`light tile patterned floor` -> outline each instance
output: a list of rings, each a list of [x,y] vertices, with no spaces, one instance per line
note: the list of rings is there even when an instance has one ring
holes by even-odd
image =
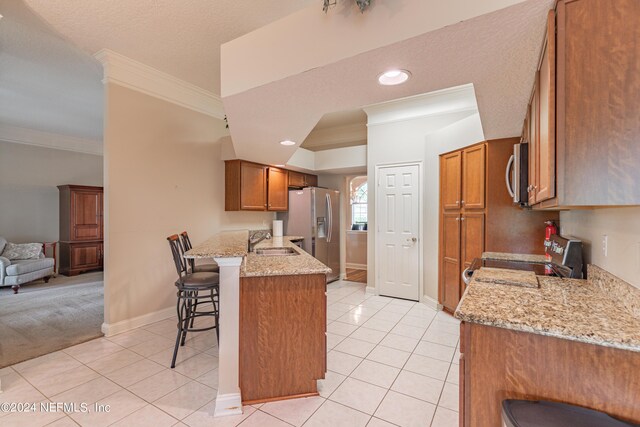
[[[321,396],[245,407],[243,416],[213,419],[217,382],[217,347],[214,331],[190,335],[186,346],[180,349],[175,370],[168,369],[175,337],[175,320],[167,320],[110,338],[98,339],[0,370],[4,393],[0,393],[0,402],[82,402],[111,405],[110,413],[0,413],[0,423],[3,427],[20,426],[143,426],[233,426],[252,427],[305,426],[356,427],[411,426],[452,427],[458,424],[458,321],[442,312],[437,312],[422,304],[367,294],[363,283],[340,281],[328,285],[328,371],[325,379],[318,383]]]

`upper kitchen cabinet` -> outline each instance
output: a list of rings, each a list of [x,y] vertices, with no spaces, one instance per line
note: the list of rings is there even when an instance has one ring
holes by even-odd
[[[306,174],[298,172],[293,171],[289,171],[289,175],[288,186],[293,188],[316,187],[318,182],[317,175]]]
[[[288,171],[286,170],[273,167],[268,167],[267,184],[267,196],[268,210],[273,211],[288,211]]]
[[[555,11],[549,14],[547,35],[540,60],[529,116],[530,159],[530,201],[534,208],[555,208],[640,205],[640,142],[640,42],[640,0],[559,0]]]
[[[288,207],[288,171],[242,160],[230,160],[225,162],[225,211],[232,211],[244,210],[249,211],[286,211]]]
[[[485,163],[486,147],[483,143],[466,149],[462,151],[462,199],[459,203],[466,209],[484,209],[485,205]]]
[[[442,206],[444,210],[455,209],[460,209],[461,193],[462,189],[461,184],[462,152],[458,151],[441,156],[441,194]]]

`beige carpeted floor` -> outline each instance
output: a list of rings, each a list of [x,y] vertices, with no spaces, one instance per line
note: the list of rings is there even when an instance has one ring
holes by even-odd
[[[21,287],[19,294],[15,295],[7,288],[1,288],[0,297],[0,368],[84,342],[102,335],[100,328],[103,322],[104,311],[103,306],[103,279],[102,272],[81,275],[71,278],[59,276],[50,280],[49,284],[37,283]]]

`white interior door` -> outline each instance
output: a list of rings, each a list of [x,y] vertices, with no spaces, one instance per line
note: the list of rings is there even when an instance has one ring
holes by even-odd
[[[376,198],[377,202],[376,225],[376,241],[378,280],[379,285],[378,290],[381,295],[419,301],[419,273],[420,269],[419,248],[420,228],[419,219],[421,209],[419,187],[419,165],[407,165],[405,166],[383,167],[379,168]]]

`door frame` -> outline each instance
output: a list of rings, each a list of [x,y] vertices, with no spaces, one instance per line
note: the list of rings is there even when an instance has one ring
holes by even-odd
[[[419,293],[418,298],[418,302],[422,302],[424,298],[424,263],[422,262],[424,253],[423,232],[424,228],[423,224],[424,218],[424,193],[423,160],[418,161],[380,163],[376,164],[374,173],[375,199],[374,213],[375,217],[374,242],[374,257],[375,265],[374,269],[375,291],[375,295],[380,295],[380,282],[379,278],[380,274],[380,264],[379,257],[380,255],[378,237],[379,233],[379,226],[378,222],[379,214],[379,210],[378,206],[379,200],[379,195],[380,169],[393,167],[418,166],[418,204],[419,208],[418,237],[418,289]]]

